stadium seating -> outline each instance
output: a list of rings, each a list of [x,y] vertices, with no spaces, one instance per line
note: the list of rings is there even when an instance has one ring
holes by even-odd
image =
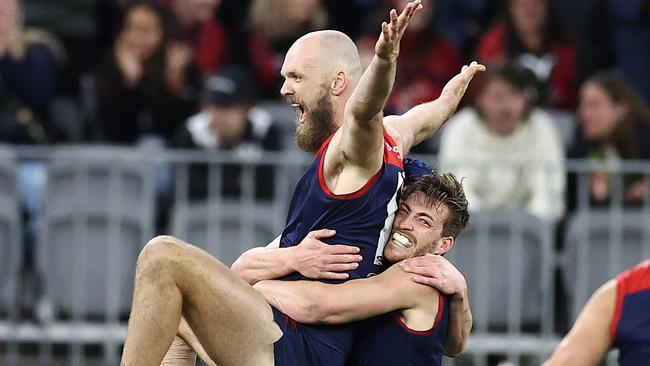
[[[45,275],[44,284],[47,297],[61,313],[75,320],[96,317],[115,321],[129,310],[135,264],[140,248],[153,235],[154,201],[154,176],[152,166],[139,160],[139,151],[125,148],[87,147],[70,147],[56,150],[49,165],[46,195],[37,253],[39,266]]]
[[[211,201],[205,202],[179,204],[174,208],[172,216],[172,232],[174,236],[198,246],[207,251],[225,264],[230,265],[245,251],[253,247],[266,245],[281,233],[283,221],[278,222],[277,217],[283,218],[286,214],[282,208],[277,208],[270,204],[242,204],[238,201]]]
[[[569,314],[571,322],[575,319],[591,294],[599,287],[618,273],[645,259],[650,257],[650,210],[632,209],[616,210],[594,209],[579,211],[569,217],[565,235],[564,265],[563,269],[565,284],[570,302],[569,307]]]
[[[12,150],[0,145],[0,271],[2,275],[0,279],[0,320],[6,316],[12,320],[16,319],[19,299],[16,298],[19,271],[22,264],[22,245],[21,224],[19,210],[19,202],[16,184],[16,157]]]
[[[475,332],[500,332],[507,331],[510,335],[533,330],[548,336],[552,332],[553,306],[553,274],[554,263],[552,259],[553,241],[553,226],[524,212],[505,211],[472,213],[469,228],[461,233],[453,249],[448,253],[448,257],[466,276],[474,310]]]

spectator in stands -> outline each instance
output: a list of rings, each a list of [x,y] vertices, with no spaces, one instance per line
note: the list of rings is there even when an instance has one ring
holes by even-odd
[[[629,159],[650,159],[650,107],[632,88],[619,72],[605,71],[592,76],[581,86],[578,113],[581,132],[568,156],[613,164]],[[589,186],[591,202],[595,204],[607,204],[614,196],[613,189],[616,176],[605,172],[599,171],[591,173]],[[623,190],[622,199],[625,204],[637,204],[643,201],[647,192],[647,185],[642,176],[637,174],[627,174],[622,177]]]
[[[223,26],[216,20],[215,15],[217,8],[221,5],[221,0],[159,0],[160,3],[166,3],[173,14],[179,27],[180,37],[193,51],[193,56],[201,72],[204,76],[217,71],[225,64],[228,53],[228,41]]]
[[[58,134],[49,126],[49,103],[56,82],[59,64],[63,59],[63,51],[59,42],[50,34],[44,31],[22,27],[24,19],[21,5],[18,0],[3,0],[0,4],[0,142],[17,143],[38,143],[56,139]]]
[[[577,51],[573,43],[568,37],[554,11],[553,0],[505,0],[506,7],[503,20],[495,24],[483,37],[478,46],[477,53],[477,59],[486,64],[500,63],[511,60],[533,71],[537,77],[540,96],[539,101],[544,105],[566,109],[572,109],[576,106],[577,83]]]
[[[205,81],[202,96],[203,105],[200,112],[188,119],[175,135],[175,147],[194,148],[215,151],[229,151],[241,156],[262,158],[262,151],[279,150],[280,144],[279,130],[273,124],[269,113],[255,107],[255,85],[244,71],[234,66],[225,66],[221,72],[211,76]],[[223,183],[221,194],[227,197],[239,197],[242,193],[242,167],[237,165],[226,164],[223,171]],[[206,199],[208,191],[208,168],[202,165],[193,167],[190,171],[190,199]],[[269,166],[258,166],[255,175],[255,198],[271,198],[274,192],[273,171]]]
[[[439,96],[446,82],[454,76],[462,65],[462,59],[460,53],[456,49],[436,27],[433,18],[435,1],[430,4],[424,4],[422,13],[412,19],[401,44],[396,78],[392,94],[387,104],[387,109],[392,113],[403,113],[415,105],[433,100]],[[376,40],[376,28],[377,20],[371,19],[372,26],[357,42],[360,52],[364,57],[364,66],[368,64],[374,53],[374,48]],[[389,0],[386,5],[399,9],[406,7],[407,0]],[[378,14],[383,16],[387,13],[387,9],[381,9]]]
[[[296,39],[308,32],[325,28],[328,21],[328,15],[320,0],[277,0],[273,1],[261,0],[253,0],[250,5],[248,23],[257,38],[257,46],[272,51],[276,70],[280,70],[286,52]]]
[[[120,32],[116,38],[112,51],[98,70],[96,76],[96,89],[98,112],[98,127],[92,131],[97,139],[110,143],[131,144],[136,142],[146,134],[154,134],[168,141],[172,138],[173,133],[197,107],[197,98],[200,81],[198,72],[192,61],[191,50],[179,42],[171,39],[169,33],[171,15],[162,7],[149,3],[136,3],[126,12]]]
[[[442,170],[448,170],[462,178],[471,210],[521,209],[543,219],[558,220],[564,212],[565,162],[562,141],[548,114],[532,106],[529,93],[534,77],[528,70],[512,63],[500,67],[488,69],[473,107],[465,108],[449,121],[443,132],[439,157]]]

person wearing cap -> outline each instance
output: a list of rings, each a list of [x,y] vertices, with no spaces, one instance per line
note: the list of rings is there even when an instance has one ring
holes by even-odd
[[[221,151],[229,151],[248,156],[258,156],[263,151],[276,151],[280,149],[280,132],[273,122],[270,114],[254,106],[255,100],[254,83],[242,69],[232,66],[227,66],[221,71],[208,77],[205,81],[201,95],[202,106],[199,112],[188,119],[175,135],[174,146],[180,148],[191,148]],[[204,199],[207,195],[207,168],[203,166],[191,170],[190,199]],[[273,175],[270,167],[259,167],[256,172],[257,176],[256,182],[265,182],[256,186],[256,198],[270,198],[273,191],[273,184],[267,184]],[[233,178],[225,181],[221,193],[226,196],[237,197],[241,194],[240,179]],[[241,167],[229,164],[225,167],[224,176],[237,177],[241,176]]]

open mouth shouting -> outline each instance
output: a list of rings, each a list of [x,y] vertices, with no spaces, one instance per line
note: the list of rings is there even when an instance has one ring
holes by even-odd
[[[291,105],[294,109],[294,111],[296,114],[297,122],[300,123],[304,123],[305,121],[305,115],[306,115],[304,107],[302,103],[295,101],[290,101]]]

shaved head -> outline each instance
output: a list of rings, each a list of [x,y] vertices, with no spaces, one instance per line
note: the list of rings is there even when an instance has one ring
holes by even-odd
[[[323,77],[339,70],[343,70],[354,86],[362,75],[363,70],[358,50],[356,45],[351,38],[342,32],[331,30],[322,30],[308,33],[297,40],[292,46],[289,52],[294,48],[299,49],[307,48],[312,52],[308,54],[314,57],[322,71]]]
[[[353,41],[345,34],[337,31],[326,30],[309,33],[298,39],[291,47],[287,53],[282,66],[281,73],[285,80],[280,91],[296,111],[296,141],[303,150],[314,153],[318,150],[324,141],[342,125],[346,103],[361,78],[362,67],[358,50]]]

